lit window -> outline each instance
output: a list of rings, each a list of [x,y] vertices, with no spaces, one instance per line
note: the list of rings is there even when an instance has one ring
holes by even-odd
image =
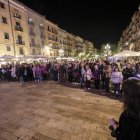
[[[32,18],[29,18],[29,22],[33,22]]]

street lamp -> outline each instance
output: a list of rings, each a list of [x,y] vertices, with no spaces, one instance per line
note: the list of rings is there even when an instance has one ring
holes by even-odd
[[[109,51],[111,48],[111,47],[108,43],[105,47],[105,49],[107,52],[107,56],[108,58]]]
[[[129,42],[126,42],[125,45],[128,46],[129,44]]]

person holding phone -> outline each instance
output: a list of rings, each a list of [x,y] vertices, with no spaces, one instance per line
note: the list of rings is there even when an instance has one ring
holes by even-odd
[[[131,79],[124,82],[124,110],[121,115],[118,123],[116,120],[112,119],[109,120],[109,127],[111,130],[111,134],[114,138],[115,136],[117,140],[140,140],[140,81],[135,79]]]

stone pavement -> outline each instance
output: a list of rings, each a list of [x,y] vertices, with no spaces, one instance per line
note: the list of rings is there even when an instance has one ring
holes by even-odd
[[[28,83],[22,86],[17,83],[0,83],[0,140],[113,140],[110,135],[110,131],[108,129],[108,118],[112,117],[118,120],[119,115],[122,109],[122,105],[119,101],[111,99],[107,97],[91,93],[86,92],[82,89],[76,89],[67,87],[51,82],[45,82],[39,85],[32,83]]]

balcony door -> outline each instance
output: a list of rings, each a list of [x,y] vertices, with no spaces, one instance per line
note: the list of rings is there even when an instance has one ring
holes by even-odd
[[[22,36],[18,35],[17,38],[19,40],[17,40],[19,44],[22,44]]]

